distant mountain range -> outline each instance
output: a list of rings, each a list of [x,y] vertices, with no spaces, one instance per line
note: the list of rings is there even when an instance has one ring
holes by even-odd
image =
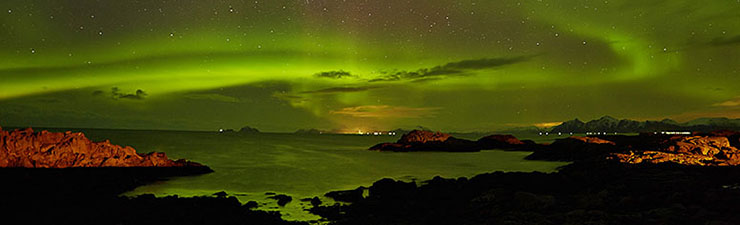
[[[716,118],[701,118],[683,123],[679,123],[673,120],[667,119],[659,121],[638,121],[626,119],[619,120],[609,116],[605,116],[599,119],[583,122],[578,119],[567,121],[557,126],[551,128],[549,132],[561,132],[565,133],[572,132],[576,132],[580,133],[587,132],[604,132],[633,133],[648,132],[671,131],[702,131],[725,130],[740,130],[740,119]]]

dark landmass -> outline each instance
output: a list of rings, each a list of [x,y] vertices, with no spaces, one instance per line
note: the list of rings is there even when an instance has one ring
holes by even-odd
[[[307,224],[300,222],[287,222],[281,219],[280,213],[257,211],[253,210],[255,204],[250,202],[242,206],[235,197],[227,197],[225,192],[216,193],[214,197],[202,197],[182,198],[175,196],[157,198],[152,195],[143,195],[135,197],[123,197],[118,195],[142,185],[165,180],[171,177],[198,175],[213,172],[210,168],[197,163],[182,160],[174,161],[170,160],[162,153],[138,154],[133,148],[113,145],[108,142],[92,142],[80,133],[56,133],[44,131],[34,133],[32,129],[9,131],[0,130],[0,213],[4,224]]]
[[[418,130],[414,130],[405,134],[395,143],[383,143],[370,147],[370,150],[402,152],[429,151],[464,152],[474,152],[487,149],[516,150],[527,150],[531,151],[530,147],[537,147],[533,141],[525,140],[519,140],[511,135],[492,135],[481,138],[477,141],[473,141],[455,138],[448,134],[437,132]]]
[[[300,129],[294,132],[294,134],[305,134],[316,135],[326,133],[330,133],[328,132],[313,128],[310,129]]]
[[[659,121],[638,121],[626,119],[619,120],[609,116],[605,116],[599,119],[585,122],[576,119],[564,122],[560,125],[553,127],[550,132],[557,133],[555,132],[568,133],[601,132],[636,133],[670,131],[692,131],[707,132],[717,130],[740,130],[740,119],[716,118],[701,118],[684,123],[679,123],[670,119],[666,119]]]

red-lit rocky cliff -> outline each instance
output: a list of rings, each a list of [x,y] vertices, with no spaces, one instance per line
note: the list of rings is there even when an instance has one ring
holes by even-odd
[[[155,152],[144,154],[137,153],[135,149],[112,144],[108,141],[94,142],[85,137],[84,133],[63,132],[65,133],[43,131],[35,132],[30,128],[23,130],[5,131],[0,128],[0,167],[41,168],[101,167],[205,167],[200,164],[183,160],[172,161],[163,153]]]

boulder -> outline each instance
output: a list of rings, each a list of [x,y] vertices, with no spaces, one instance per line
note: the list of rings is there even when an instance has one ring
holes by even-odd
[[[287,195],[281,194],[276,195],[268,197],[268,198],[272,199],[277,200],[277,204],[282,207],[283,206],[284,206],[290,202],[292,201],[292,197]]]
[[[321,205],[322,203],[322,202],[319,198],[315,196],[316,197],[310,198],[304,198],[300,200],[304,202],[309,202],[313,207],[317,207]]]

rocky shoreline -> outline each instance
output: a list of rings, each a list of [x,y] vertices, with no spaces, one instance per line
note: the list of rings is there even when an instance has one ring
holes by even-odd
[[[447,179],[436,177],[419,185],[388,179],[378,181],[368,188],[368,196],[357,197],[356,191],[334,192],[336,196],[354,196],[340,199],[352,203],[315,207],[310,211],[321,216],[332,224],[740,224],[740,170],[738,158],[739,132],[724,131],[680,136],[671,136],[644,134],[636,136],[571,137],[557,140],[551,144],[529,146],[535,151],[527,159],[567,161],[574,162],[553,173],[494,172],[478,175],[472,178]],[[400,144],[403,150],[417,150],[432,143],[437,147],[432,150],[457,151],[439,147],[454,147],[444,143],[451,138],[447,135],[416,133],[426,137],[441,137],[446,140],[402,137],[397,143],[377,145],[370,150],[397,151]]]
[[[324,218],[318,223],[341,224],[740,224],[740,169],[739,132],[729,131],[691,134],[686,136],[643,134],[636,136],[609,136],[567,137],[546,145],[519,140],[509,135],[492,135],[473,141],[458,139],[446,134],[423,131],[412,131],[395,143],[385,143],[374,146],[370,150],[399,152],[432,151],[466,152],[493,149],[534,151],[527,159],[566,161],[574,162],[552,173],[498,172],[481,174],[470,178],[449,179],[438,177],[420,184],[384,179],[378,181],[368,188],[329,192],[325,196],[338,201],[331,205],[323,204],[319,197],[300,199],[311,204],[310,212]],[[172,161],[162,154],[142,154],[105,142],[94,143],[75,133],[54,134],[29,130],[8,132],[0,130],[0,150],[6,151],[4,165],[15,165],[15,168],[0,168],[0,178],[9,185],[0,185],[1,200],[0,210],[7,221],[22,221],[26,224],[309,224],[305,222],[285,222],[278,212],[257,211],[255,202],[242,203],[224,193],[218,193],[213,196],[183,198],[176,196],[158,198],[151,195],[124,197],[118,195],[138,186],[175,176],[196,175],[211,172],[208,167],[184,160]],[[276,194],[272,198],[280,204],[290,204],[292,197]],[[27,155],[9,154],[8,150],[18,150]],[[109,166],[118,164],[133,163],[129,166]],[[98,153],[79,151],[81,147]]]

